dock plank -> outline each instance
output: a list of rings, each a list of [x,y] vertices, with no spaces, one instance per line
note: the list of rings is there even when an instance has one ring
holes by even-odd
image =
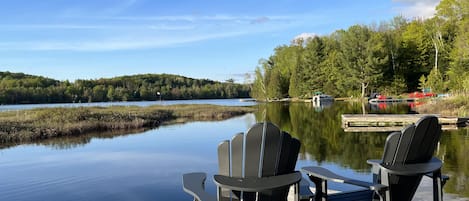
[[[439,122],[442,126],[444,130],[448,130],[457,129],[459,125],[467,124],[468,119],[464,118],[452,117],[448,117],[442,116],[438,114],[342,114],[342,127],[345,132],[386,132],[397,131],[401,130],[404,126],[409,125],[416,122],[424,116],[429,115],[433,115],[438,117]]]
[[[391,132],[403,130],[404,126],[387,126],[385,127],[347,127],[343,128],[345,132]],[[442,130],[456,130],[459,128],[455,125],[443,125],[442,128]]]
[[[363,114],[342,114],[342,121],[345,126],[346,125],[352,123],[394,123],[409,124],[414,123],[424,116],[429,115],[433,115],[438,117],[439,123],[444,125],[451,124],[458,124],[458,117],[444,117],[440,115],[436,114]]]

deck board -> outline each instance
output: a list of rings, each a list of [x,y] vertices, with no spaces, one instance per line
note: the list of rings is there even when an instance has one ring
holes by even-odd
[[[401,130],[404,126],[409,125],[418,121],[422,117],[428,115],[433,115],[438,117],[439,122],[442,126],[443,130],[447,130],[456,129],[461,125],[466,125],[468,121],[468,118],[448,117],[443,116],[436,114],[342,114],[342,128],[347,132],[384,132],[397,131]]]

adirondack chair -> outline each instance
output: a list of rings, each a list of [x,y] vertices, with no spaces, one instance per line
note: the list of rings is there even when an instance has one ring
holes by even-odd
[[[246,135],[241,133],[236,135],[232,138],[231,142],[227,140],[220,143],[218,147],[218,160],[219,170],[218,174],[213,177],[214,182],[217,186],[217,196],[213,196],[205,191],[204,186],[206,175],[205,173],[189,173],[183,175],[183,190],[193,196],[195,200],[202,201],[241,200],[241,198],[246,201],[254,200],[285,201],[289,190],[290,186],[295,185],[295,199],[298,200],[298,193],[299,183],[302,178],[301,173],[294,170],[300,147],[300,143],[297,139],[293,138],[287,133],[282,131],[272,123],[258,123],[249,129]]]
[[[370,200],[401,201],[412,200],[418,186],[423,176],[429,176],[433,181],[433,200],[441,201],[443,198],[442,193],[442,187],[448,178],[441,175],[441,171],[442,161],[432,156],[441,136],[441,126],[438,122],[438,118],[434,116],[425,116],[414,124],[408,126],[401,131],[392,133],[387,137],[383,155],[381,160],[368,160],[367,163],[372,165],[373,182],[364,182],[334,174],[333,172],[321,167],[305,167],[301,170],[306,173],[315,184],[316,187],[315,200],[332,200],[335,198],[339,200]],[[353,193],[328,195],[327,188],[327,180],[331,181],[350,184],[363,187],[369,190],[361,191],[356,195]]]

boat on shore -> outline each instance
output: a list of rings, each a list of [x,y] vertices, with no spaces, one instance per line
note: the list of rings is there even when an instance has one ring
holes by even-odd
[[[239,99],[240,102],[256,102],[256,99],[248,98],[242,98],[244,99]]]
[[[370,103],[400,103],[414,102],[417,100],[414,98],[400,99],[388,98],[384,99],[376,98],[372,98],[374,99],[370,99],[369,102]]]
[[[417,98],[412,98],[414,97],[408,98],[397,98],[387,97],[378,93],[372,93],[368,99],[368,102],[371,104],[390,103],[409,103],[416,102]]]
[[[333,102],[334,100],[334,98],[332,96],[324,94],[319,94],[321,95],[316,95],[312,97],[312,102],[314,103],[329,102]]]

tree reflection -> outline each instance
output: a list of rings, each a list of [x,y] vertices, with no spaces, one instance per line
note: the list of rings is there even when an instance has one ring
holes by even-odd
[[[465,197],[469,197],[469,133],[469,129],[465,128],[466,129],[459,129],[455,131],[448,132],[444,132],[439,146],[436,155],[437,153],[438,158],[442,159],[444,163],[443,168],[443,174],[446,174],[450,176],[450,179],[445,186],[445,191],[449,193],[459,194]]]
[[[341,114],[348,113],[362,113],[362,108],[360,104],[338,103],[330,107],[325,107],[318,111],[312,104],[304,103],[293,103],[289,104],[277,103],[272,103],[261,105],[260,111],[267,111],[265,119],[278,125],[284,130],[299,138],[302,143],[302,148],[301,152],[308,155],[319,163],[326,162],[332,162],[347,168],[351,168],[361,171],[368,171],[369,168],[365,161],[371,158],[377,158],[381,155],[385,139],[388,136],[384,134],[368,133],[345,133],[341,127]],[[261,115],[256,115],[258,121],[263,121],[264,117]]]

